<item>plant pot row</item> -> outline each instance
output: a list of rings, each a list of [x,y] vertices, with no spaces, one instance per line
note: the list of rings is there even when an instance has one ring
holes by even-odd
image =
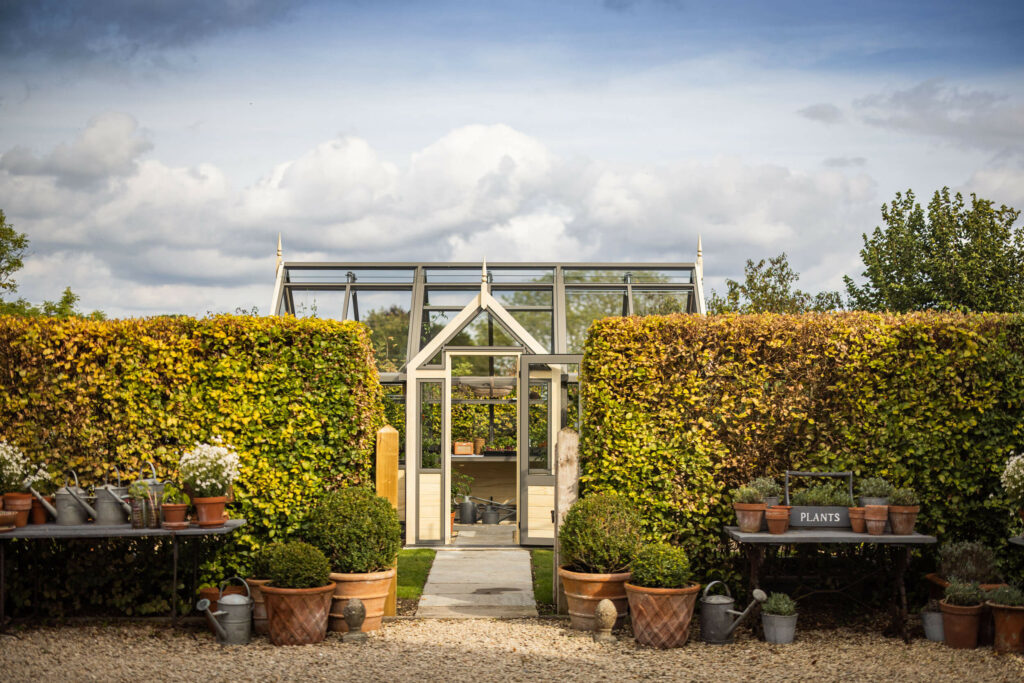
[[[947,646],[956,649],[972,649],[978,646],[982,621],[985,616],[986,611],[990,610],[994,623],[994,634],[993,647],[996,652],[1007,652],[1019,653],[1024,652],[1024,606],[1002,605],[990,602],[968,606],[952,605],[943,600],[939,603],[941,608],[943,637]]]
[[[847,507],[851,531],[873,535],[884,535],[887,524],[894,535],[912,535],[921,506],[868,505],[863,507]],[[733,503],[739,530],[746,533],[755,533],[762,530],[762,520],[767,524],[768,532],[772,534],[784,534],[790,527],[792,514],[794,506],[780,505],[768,506],[764,503]]]

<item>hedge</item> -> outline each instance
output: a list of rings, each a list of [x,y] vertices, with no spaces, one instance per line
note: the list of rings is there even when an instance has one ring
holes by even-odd
[[[643,511],[647,534],[687,545],[704,575],[735,579],[722,527],[735,523],[727,491],[757,475],[781,476],[785,470],[852,471],[856,479],[876,475],[918,490],[923,503],[917,529],[944,539],[979,539],[999,549],[1016,574],[1021,566],[1004,547],[1019,525],[998,481],[1008,456],[1024,447],[1024,318],[1003,315],[846,313],[836,314],[609,318],[593,323],[588,336],[582,368],[581,486],[586,490],[618,491],[631,497]]]
[[[234,487],[233,515],[246,517],[248,524],[231,536],[223,551],[206,564],[206,573],[217,578],[245,568],[249,550],[296,531],[307,501],[323,489],[371,483],[375,432],[383,423],[382,393],[366,328],[357,323],[309,319],[218,316],[201,319],[170,317],[109,321],[0,318],[0,437],[22,448],[34,463],[45,463],[52,472],[76,470],[84,486],[101,483],[108,466],[116,465],[133,480],[144,462],[153,461],[160,479],[173,478],[181,451],[218,435],[236,448],[241,458],[240,475]],[[30,565],[29,553],[59,565],[62,557],[75,565],[68,588],[52,587],[43,591],[44,610],[58,609],[63,599],[72,610],[110,599],[122,612],[166,610],[166,597],[140,598],[139,573],[149,569],[144,553],[166,551],[155,542],[134,541],[109,552],[67,555],[63,545],[15,544],[12,583]],[[102,598],[96,592],[121,569],[129,570]],[[14,587],[15,606],[25,606],[32,596]],[[93,562],[98,576],[84,576]]]

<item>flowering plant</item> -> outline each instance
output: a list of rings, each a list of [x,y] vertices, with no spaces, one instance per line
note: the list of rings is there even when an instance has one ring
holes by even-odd
[[[1001,476],[1001,482],[1004,489],[1011,499],[1019,505],[1024,506],[1024,454],[1013,455],[1009,460]]]
[[[44,467],[39,466],[34,473],[26,469],[26,475],[23,483],[23,487],[26,491],[31,487],[38,491],[42,495],[52,495],[56,488],[56,484],[51,473],[47,471]]]
[[[215,438],[213,444],[204,443],[196,445],[193,449],[182,454],[179,464],[179,470],[182,480],[194,497],[213,497],[225,495],[238,473],[239,458],[236,452],[229,446],[223,445],[220,438]]]
[[[16,447],[4,441],[0,441],[0,493],[21,491],[25,486],[25,479],[30,471],[30,465],[26,456]]]

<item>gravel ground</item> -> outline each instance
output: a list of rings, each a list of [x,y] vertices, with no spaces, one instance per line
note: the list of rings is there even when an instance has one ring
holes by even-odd
[[[919,638],[909,645],[873,634],[844,629],[798,633],[798,642],[788,646],[771,646],[742,634],[734,646],[710,646],[692,641],[681,650],[653,651],[624,638],[613,644],[595,644],[588,635],[571,631],[564,620],[529,619],[521,620],[398,620],[387,624],[364,645],[343,644],[336,634],[316,646],[276,647],[260,636],[250,646],[229,648],[217,645],[201,627],[172,628],[134,623],[13,629],[10,635],[0,635],[0,666],[5,680],[229,680],[252,681],[309,680],[399,680],[403,679],[497,681],[573,681],[657,679],[705,681],[957,681],[1024,681],[1024,657],[995,655],[989,648],[960,652]]]

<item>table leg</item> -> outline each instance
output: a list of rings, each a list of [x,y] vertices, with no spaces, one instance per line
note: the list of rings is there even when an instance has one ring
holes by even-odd
[[[749,569],[748,590],[749,594],[748,599],[753,600],[753,591],[760,587],[760,577],[765,558],[765,548],[761,545],[747,544],[747,554]],[[756,638],[763,639],[763,628],[759,617],[760,611],[760,605],[758,605],[752,610],[751,617],[751,627]]]
[[[0,541],[0,629],[4,628],[6,622],[5,615],[6,584],[5,567],[5,548],[6,544]]]
[[[179,554],[178,540],[176,534],[172,534],[172,549],[173,565],[172,580],[171,603],[171,609],[172,625],[177,626],[178,620],[177,599],[178,564]]]
[[[905,583],[905,574],[909,564],[911,549],[906,546],[893,546],[896,554],[893,576],[891,612],[891,622],[886,635],[900,636],[906,644],[911,642],[908,626],[908,608]]]

